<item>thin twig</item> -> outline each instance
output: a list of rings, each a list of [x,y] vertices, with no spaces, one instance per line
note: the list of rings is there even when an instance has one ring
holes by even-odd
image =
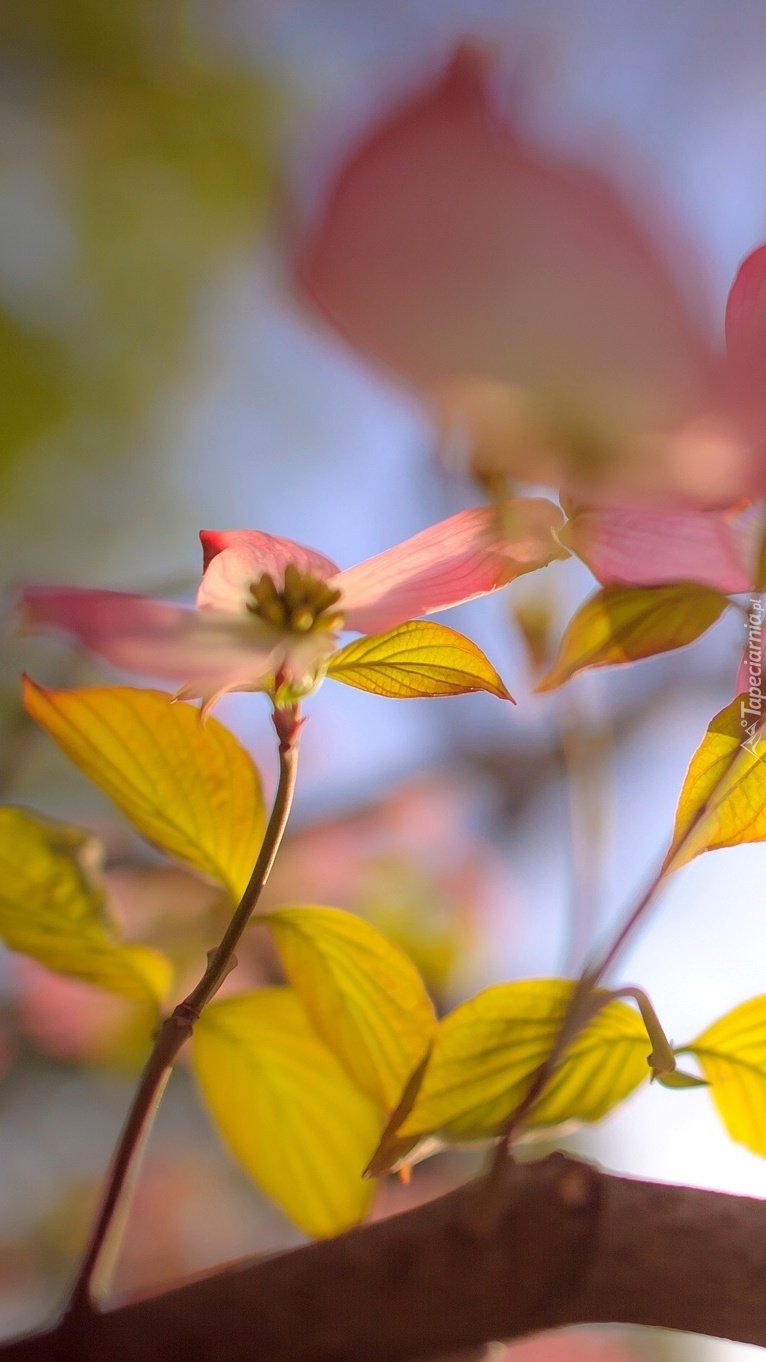
[[[661,865],[600,956],[596,955],[577,980],[555,1041],[549,1054],[533,1075],[529,1086],[521,1101],[504,1123],[489,1172],[490,1178],[495,1178],[509,1155],[514,1136],[547,1086],[569,1047],[604,1003],[595,991],[652,905],[668,874],[676,868],[681,856],[692,837],[709,812],[740,754],[740,748],[735,748],[721,773],[677,843],[672,844]]]
[[[197,985],[163,1022],[138,1087],[113,1158],[102,1201],[67,1310],[70,1315],[92,1314],[95,1304],[107,1291],[141,1157],[177,1055],[190,1036],[203,1008],[212,999],[232,965],[235,950],[268,879],[286,827],[295,788],[299,731],[302,724],[296,706],[274,712],[274,721],[279,738],[279,780],[272,810],[251,877],[218,947],[211,953],[206,970]]]

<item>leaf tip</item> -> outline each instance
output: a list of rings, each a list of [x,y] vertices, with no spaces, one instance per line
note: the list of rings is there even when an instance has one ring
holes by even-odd
[[[35,703],[37,699],[43,697],[47,694],[46,688],[35,682],[28,673],[24,672],[21,679],[21,687],[22,701],[26,710],[32,717],[36,717],[35,712]]]
[[[399,1139],[394,1135],[384,1133],[381,1141],[372,1158],[363,1173],[363,1179],[370,1180],[386,1176],[391,1173],[398,1173],[402,1166],[411,1167],[411,1161],[409,1157],[418,1141],[414,1139]]]

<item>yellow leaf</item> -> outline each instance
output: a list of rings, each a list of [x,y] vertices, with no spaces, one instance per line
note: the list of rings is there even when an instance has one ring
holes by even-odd
[[[692,759],[680,796],[671,846],[665,861],[665,870],[675,870],[704,852],[766,839],[766,744],[762,738],[749,739],[742,711],[748,700],[741,695],[713,718],[700,746]]]
[[[109,922],[103,893],[98,882],[101,849],[95,838],[77,828],[49,821],[20,808],[0,808],[0,936],[10,949],[29,956],[56,972],[78,978],[131,999],[160,1001],[170,984],[170,963],[159,953],[144,946],[120,944]]]
[[[336,1234],[359,1222],[366,1214],[373,1188],[361,1175],[380,1136],[381,1115],[372,1102],[354,1086],[337,1059],[315,1033],[294,991],[275,986],[214,1003],[204,1010],[193,1036],[193,1065],[203,1098],[226,1144],[251,1177],[305,1233],[316,1237]]]
[[[536,687],[539,692],[554,689],[585,669],[633,661],[675,649],[690,643],[711,627],[729,603],[726,597],[714,589],[693,582],[651,587],[630,587],[613,584],[601,589],[589,598],[569,623],[561,643],[558,656],[551,670]]]
[[[224,886],[236,902],[245,887],[263,837],[265,822],[260,778],[252,760],[231,733],[213,718],[202,724],[197,709],[185,703],[174,703],[166,692],[125,687],[99,687],[64,690],[45,689],[25,677],[24,700],[28,711],[86,776],[99,786],[151,843]]]
[[[392,698],[451,696],[484,690],[500,698],[513,700],[500,677],[482,652],[473,642],[446,626],[428,621],[411,621],[383,634],[364,637],[347,645],[332,656],[326,673],[331,678],[365,691]]]
[[[382,1110],[391,1111],[399,1099],[406,1081],[427,1051],[436,1028],[434,1009],[418,971],[405,954],[370,924],[354,914],[327,907],[303,906],[280,909],[264,918],[273,933],[288,980],[298,994],[316,1030],[341,1061],[352,1079]]]
[[[573,988],[571,980],[545,979],[493,985],[457,1008],[440,1022],[429,1063],[415,1102],[397,1132],[387,1130],[381,1152],[390,1154],[391,1163],[428,1136],[437,1135],[452,1141],[470,1141],[494,1135],[522,1099],[530,1079],[552,1049]],[[651,1045],[639,1013],[620,1001],[609,1001],[572,1044],[563,1063],[527,1119],[527,1126],[548,1127],[572,1120],[594,1122],[629,1095],[650,1073],[647,1060]],[[382,1160],[376,1155],[374,1170],[379,1172]]]
[[[738,1006],[707,1029],[688,1046],[679,1049],[678,1053],[690,1052],[697,1057],[724,1125],[732,1139],[744,1145],[755,1153],[766,1157],[766,995],[761,995]]]

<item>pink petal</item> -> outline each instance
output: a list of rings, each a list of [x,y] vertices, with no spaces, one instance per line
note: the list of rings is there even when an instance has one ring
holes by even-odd
[[[543,498],[507,502],[501,510],[491,507],[464,511],[433,526],[410,539],[332,578],[330,584],[342,590],[338,609],[343,611],[346,627],[366,633],[380,633],[419,616],[453,606],[504,586],[516,577],[566,555],[553,536],[564,520],[561,511]]]
[[[601,583],[620,583],[626,585],[651,585],[687,581],[709,586],[727,594],[747,591],[751,587],[757,543],[757,528],[753,515],[734,516],[731,512],[635,509],[626,507],[579,509],[560,534],[561,540],[583,560]]]
[[[726,332],[730,409],[747,443],[749,456],[748,485],[752,495],[761,496],[766,492],[766,245],[762,245],[748,256],[740,267],[729,294],[726,310]]]
[[[28,587],[22,594],[22,623],[34,626],[50,626],[73,634],[87,650],[98,655],[119,669],[142,676],[191,683],[197,694],[240,685],[252,686],[274,669],[274,661],[282,641],[281,636],[252,616],[242,617],[193,610],[127,593],[71,588]]]
[[[275,537],[259,531],[201,531],[200,536],[203,547],[204,573],[197,597],[197,606],[212,607],[220,611],[242,611],[250,597],[250,585],[265,573],[269,574],[277,586],[281,586],[286,566],[291,562],[302,572],[323,579],[338,573],[338,566],[319,553],[287,539]]]
[[[702,294],[687,242],[678,244],[675,276],[606,179],[526,147],[496,107],[481,57],[463,48],[442,78],[386,118],[343,166],[321,219],[297,262],[298,285],[343,335],[406,380],[426,390],[458,383],[466,394],[475,380],[534,393],[533,447],[541,432],[566,445],[570,460],[620,457],[631,432],[664,428],[693,415],[703,398],[712,360],[683,299]],[[537,481],[538,451],[504,440],[509,470]],[[645,197],[645,216],[668,241],[659,205]]]
[[[759,247],[746,257],[738,271],[728,297],[725,318],[727,351],[732,363],[758,373],[762,382],[766,367],[766,244]]]

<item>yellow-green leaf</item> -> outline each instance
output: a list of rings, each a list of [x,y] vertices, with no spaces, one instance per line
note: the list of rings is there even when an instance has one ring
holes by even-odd
[[[488,988],[447,1015],[439,1025],[429,1065],[414,1104],[397,1132],[387,1131],[384,1143],[391,1163],[428,1136],[437,1135],[452,1141],[470,1141],[494,1135],[521,1100],[533,1074],[551,1051],[573,990],[570,980],[543,979],[502,984]],[[571,1120],[595,1122],[626,1097],[650,1074],[647,1060],[651,1045],[639,1012],[619,1001],[609,1001],[574,1041],[562,1065],[527,1120],[528,1126],[552,1126]],[[373,1169],[380,1171],[381,1161],[377,1155]]]
[[[709,1086],[707,1080],[689,1074],[677,1068],[669,1072],[656,1075],[656,1081],[662,1086],[672,1090],[678,1090],[705,1087]]]
[[[614,584],[608,585],[589,598],[569,623],[561,643],[558,656],[551,670],[536,687],[539,692],[554,689],[585,669],[635,661],[684,646],[697,638],[715,623],[729,602],[726,596],[711,588],[691,583],[647,587],[631,587]]]
[[[235,997],[207,1006],[193,1034],[193,1065],[203,1098],[227,1146],[251,1177],[305,1233],[317,1237],[336,1234],[361,1221],[368,1207],[373,1186],[361,1176],[380,1135],[381,1115],[372,1102],[352,1084],[341,1064],[315,1032],[296,994],[290,989],[275,986]]]
[[[347,645],[332,656],[326,673],[331,678],[365,691],[392,698],[451,696],[484,690],[502,699],[512,699],[498,674],[478,647],[468,639],[446,626],[428,621],[411,621],[383,634],[364,637]]]
[[[724,1125],[732,1139],[744,1145],[755,1153],[766,1157],[766,995],[761,995],[738,1006],[712,1025],[679,1053],[690,1052],[697,1057]]]
[[[316,906],[287,907],[270,914],[265,919],[273,933],[288,980],[299,996],[316,1030],[337,1055],[354,1081],[385,1111],[391,1111],[400,1098],[405,1082],[427,1051],[437,1025],[434,1010],[419,973],[404,952],[359,916],[333,908]]]
[[[28,711],[87,777],[104,790],[144,836],[162,850],[219,883],[237,900],[246,884],[263,837],[264,809],[260,778],[254,763],[232,734],[213,718],[202,723],[197,709],[185,703],[174,703],[166,692],[125,687],[99,687],[64,690],[45,689],[25,677],[24,700]]]
[[[747,696],[740,696],[713,718],[701,744],[691,761],[679,799],[672,842],[665,863],[666,870],[675,870],[704,852],[766,839],[766,741],[757,735],[750,737],[744,725],[750,721],[743,710],[748,703]]]
[[[108,918],[103,892],[99,884],[100,848],[95,838],[77,828],[44,819],[21,808],[7,807],[0,809],[0,936],[10,949],[29,956],[53,970],[80,979],[132,999],[160,1001],[170,984],[171,966],[162,954],[143,946],[120,944]]]

